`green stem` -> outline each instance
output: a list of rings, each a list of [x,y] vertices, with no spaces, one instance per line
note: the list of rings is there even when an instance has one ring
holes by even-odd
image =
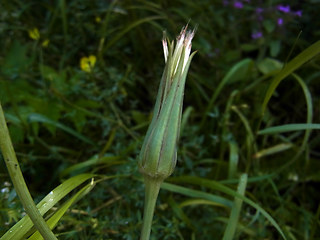
[[[149,240],[154,212],[156,202],[160,188],[161,184],[164,181],[161,179],[155,179],[147,176],[146,175],[144,179],[145,181],[145,197],[144,210],[143,223],[140,240]]]
[[[38,210],[31,196],[24,179],[18,162],[16,156],[11,140],[5,119],[2,108],[0,102],[0,148],[10,176],[13,183],[15,189],[24,207],[26,212],[34,224],[36,228],[40,233],[45,240],[57,240],[57,239],[47,224]]]
[[[234,237],[237,227],[238,223],[243,200],[236,197],[235,197],[231,212],[226,229],[222,240],[230,240],[234,239]],[[245,190],[246,188],[248,175],[246,174],[242,174],[240,177],[240,182],[239,180],[238,189],[237,191],[240,195],[244,196],[245,194]]]

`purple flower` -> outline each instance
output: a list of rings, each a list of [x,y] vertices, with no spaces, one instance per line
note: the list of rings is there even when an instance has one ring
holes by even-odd
[[[278,18],[277,23],[279,26],[283,25],[283,19],[282,18]]]
[[[230,3],[229,2],[228,0],[223,0],[223,5],[226,6]]]
[[[259,7],[255,9],[256,14],[261,14],[264,10],[265,9]]]
[[[263,36],[262,32],[256,32],[251,34],[252,39],[258,39],[262,37],[263,37]]]
[[[234,7],[239,9],[243,8],[243,3],[239,1],[235,1],[233,5]]]
[[[299,10],[295,12],[294,15],[299,16],[297,17],[302,17],[302,10]]]
[[[264,10],[264,9],[259,7],[255,9],[255,14],[256,12],[257,18],[260,22],[261,21],[263,20],[263,15],[262,14]]]
[[[285,13],[289,13],[290,11],[290,6],[288,5],[286,6],[282,5],[278,5],[277,8],[278,10]]]

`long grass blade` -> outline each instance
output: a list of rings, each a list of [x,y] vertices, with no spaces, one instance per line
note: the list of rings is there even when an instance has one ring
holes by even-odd
[[[164,189],[187,196],[195,198],[199,198],[207,200],[212,202],[218,205],[225,207],[231,208],[232,204],[232,201],[229,200],[219,196],[207,193],[200,191],[195,190],[188,188],[183,187],[169,183],[162,183],[161,188]]]
[[[228,222],[223,238],[223,240],[232,240],[236,231],[242,205],[243,200],[236,197],[235,198],[234,203],[232,209]],[[244,196],[245,191],[247,183],[247,178],[248,178],[247,174],[242,174],[240,178],[240,179],[237,191],[240,195]]]
[[[248,198],[242,195],[228,187],[227,187],[220,183],[215,181],[197,177],[189,176],[183,176],[181,177],[171,178],[172,181],[177,182],[182,182],[191,184],[195,184],[203,187],[207,187],[211,189],[220,191],[225,193],[233,197],[236,197],[242,200],[259,211],[264,215],[267,220],[275,227],[282,237],[282,238],[286,240],[287,239],[284,233],[281,229],[277,222],[274,220],[272,216],[261,207],[257,204]]]
[[[300,67],[307,62],[320,53],[320,41],[317,41],[317,42],[313,44],[302,52],[292,60],[273,78],[271,83],[268,89],[262,105],[262,113],[264,113],[267,105],[275,90],[281,81]]]
[[[59,128],[64,131],[89,144],[94,145],[96,144],[91,140],[83,135],[77,132],[69,127],[65,126],[65,125],[60,123],[56,121],[54,121],[42,115],[37,113],[34,113],[29,115],[28,120],[30,122],[39,122],[55,126],[55,127]]]
[[[262,135],[267,134],[271,134],[288,132],[295,131],[301,131],[305,130],[320,129],[320,124],[302,123],[298,123],[296,124],[287,124],[279,126],[276,126],[260,130],[258,133],[258,134]]]
[[[90,183],[85,186],[80,190],[70,199],[65,203],[64,203],[62,207],[60,207],[58,211],[54,213],[54,215],[50,217],[47,223],[52,230],[54,228],[65,213],[71,206],[73,204],[79,200],[92,190],[95,184],[92,180],[91,183]],[[43,239],[39,232],[37,231],[27,240],[43,240]]]
[[[201,127],[205,120],[207,115],[212,108],[215,102],[215,101],[221,92],[224,87],[229,83],[239,80],[239,76],[244,77],[245,77],[248,71],[253,65],[253,61],[250,59],[244,59],[239,62],[232,67],[221,81],[215,90],[211,98],[207,108],[206,110],[206,114],[204,114],[201,125]]]
[[[162,19],[165,17],[161,16],[150,16],[152,17],[147,17],[134,22],[121,31],[110,40],[103,50],[103,52],[104,52],[114,44],[123,36],[131,30],[136,27],[144,23],[149,22],[156,20]]]
[[[65,181],[53,190],[44,198],[36,205],[41,215],[43,215],[47,212],[58,202],[69,193],[81,184],[96,175],[90,174],[82,174],[71,178]],[[1,240],[18,240],[23,238],[29,231],[33,226],[31,219],[27,215],[24,217],[6,232],[0,239]]]

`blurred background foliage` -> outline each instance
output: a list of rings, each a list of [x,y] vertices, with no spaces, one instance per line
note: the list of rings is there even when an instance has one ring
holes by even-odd
[[[320,133],[313,130],[303,145],[304,131],[258,135],[259,129],[291,123],[307,123],[307,116],[313,116],[312,122],[319,123],[320,64],[318,56],[296,72],[303,81],[304,87],[291,75],[275,90],[263,116],[262,105],[271,78],[290,60],[320,38],[319,1],[260,1],[238,0],[161,1],[45,0],[40,1],[2,0],[0,5],[0,99],[5,112],[14,146],[30,191],[37,202],[63,181],[80,173],[93,173],[114,178],[99,182],[91,192],[69,210],[54,230],[60,239],[137,239],[141,228],[144,192],[136,161],[149,122],[164,64],[161,40],[164,29],[172,40],[186,23],[197,29],[192,48],[198,51],[191,65],[186,87],[183,121],[177,167],[173,177],[181,177],[179,184],[187,188],[223,196],[232,200],[230,196],[199,186],[183,183],[183,176],[196,176],[220,182],[236,190],[240,173],[248,173],[249,179],[245,195],[257,203],[272,215],[289,239],[320,239],[319,213]],[[213,205],[187,196],[163,189],[160,194],[154,220],[152,239],[222,239],[231,208]],[[261,213],[244,203],[240,216],[235,239],[281,239],[280,235]],[[0,162],[0,236],[25,214],[10,182],[4,162]],[[87,65],[87,70],[80,64],[82,59]],[[94,56],[95,61],[89,61],[89,56]]]

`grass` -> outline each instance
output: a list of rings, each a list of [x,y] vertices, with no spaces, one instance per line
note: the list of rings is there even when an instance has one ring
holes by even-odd
[[[302,239],[315,240],[320,238],[319,171],[319,76],[319,25],[314,3],[301,4],[297,1],[281,1],[266,3],[244,3],[244,8],[238,9],[230,5],[224,6],[222,1],[128,1],[19,1],[4,1],[0,3],[1,34],[0,65],[0,98],[19,163],[29,189],[36,204],[57,187],[58,195],[51,204],[45,206],[45,217],[56,225],[53,231],[59,239],[138,239],[141,230],[144,193],[142,179],[137,166],[137,158],[149,123],[164,64],[161,42],[162,31],[166,30],[171,40],[187,22],[197,29],[192,48],[198,51],[191,64],[187,80],[177,166],[173,175],[162,185],[153,221],[152,239],[283,239],[281,232],[289,240]],[[14,190],[4,162],[0,157],[0,237],[25,215],[22,206]],[[97,60],[91,72],[81,71],[80,59],[94,54]],[[277,4],[290,4],[292,11],[303,10],[302,18],[274,10]],[[40,36],[37,40],[30,38],[28,30],[39,29]],[[257,21],[256,7],[265,9],[262,22]],[[251,39],[251,32],[263,31],[263,38]],[[276,22],[279,17],[284,19],[285,25],[279,27]],[[45,40],[51,41],[46,47],[42,45]],[[33,224],[29,223],[25,235]]]

